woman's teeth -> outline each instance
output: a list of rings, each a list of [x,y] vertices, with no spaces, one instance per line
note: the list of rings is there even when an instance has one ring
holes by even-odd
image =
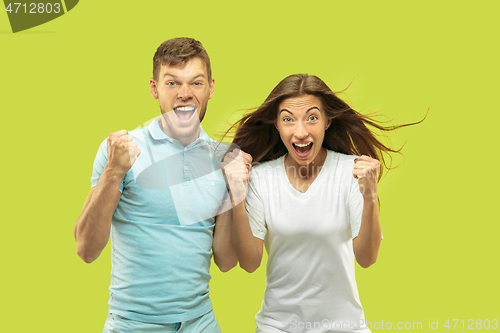
[[[309,143],[294,143],[293,145],[294,147],[297,152],[303,154],[308,152],[312,147],[312,142],[307,142]]]

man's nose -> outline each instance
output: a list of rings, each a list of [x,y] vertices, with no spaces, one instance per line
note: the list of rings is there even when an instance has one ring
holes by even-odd
[[[184,100],[191,98],[193,95],[190,86],[186,84],[184,84],[179,88],[178,93],[178,98]]]

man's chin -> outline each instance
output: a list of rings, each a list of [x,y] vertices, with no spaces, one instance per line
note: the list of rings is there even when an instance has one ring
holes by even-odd
[[[200,124],[199,120],[197,121],[193,121],[188,123],[167,121],[165,131],[168,136],[179,141],[183,141],[192,139],[193,142],[198,136],[200,129]]]

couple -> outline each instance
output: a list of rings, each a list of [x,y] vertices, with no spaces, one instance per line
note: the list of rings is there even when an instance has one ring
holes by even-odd
[[[262,308],[256,317],[258,332],[370,332],[366,326],[354,276],[354,258],[363,268],[375,263],[382,236],[379,219],[377,189],[383,152],[395,152],[379,142],[365,124],[388,130],[355,111],[340,99],[316,76],[291,75],[279,83],[260,107],[237,122],[232,149],[209,138],[200,125],[214,91],[214,84],[208,54],[199,41],[189,38],[174,38],[159,45],[153,59],[153,77],[150,81],[150,93],[159,101],[161,115],[148,126],[129,132],[122,130],[111,134],[101,144],[94,162],[90,191],[74,229],[78,255],[88,264],[97,259],[111,237],[112,266],[108,316],[102,332],[221,332],[210,303],[208,284],[211,255],[221,271],[228,271],[238,264],[248,272],[254,271],[261,263],[264,242],[269,255],[266,286]]]

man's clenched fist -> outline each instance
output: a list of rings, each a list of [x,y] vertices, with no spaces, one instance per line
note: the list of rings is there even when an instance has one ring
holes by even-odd
[[[225,175],[233,205],[237,205],[245,199],[249,178],[249,172],[251,168],[252,156],[238,149],[235,150],[225,155],[224,159],[220,166]]]
[[[109,135],[107,141],[107,148],[108,158],[107,165],[118,175],[123,177],[132,166],[141,152],[136,143],[126,130],[121,130]]]

